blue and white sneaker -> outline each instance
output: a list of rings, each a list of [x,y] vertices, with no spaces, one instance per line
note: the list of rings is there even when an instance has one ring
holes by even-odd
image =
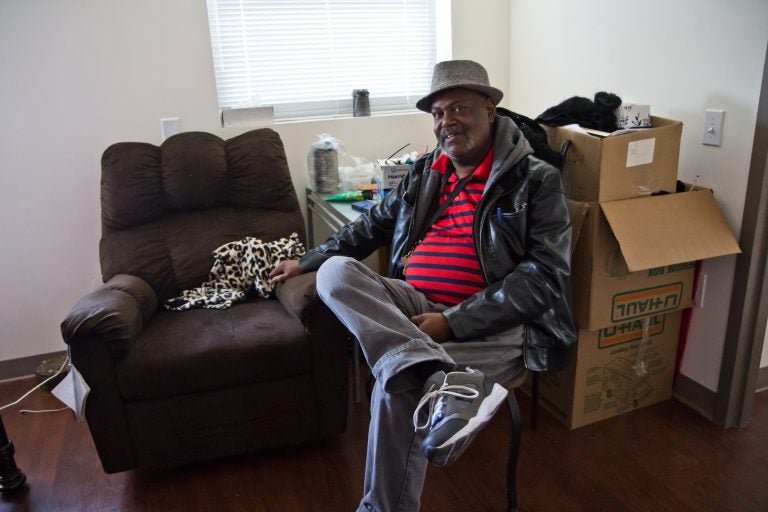
[[[504,387],[486,378],[482,372],[467,367],[465,371],[455,371],[448,373],[441,371],[434,373],[427,381],[424,388],[425,392],[414,413],[413,420],[416,431],[429,430],[422,443],[422,451],[430,462],[439,466],[446,466],[455,462],[469,445],[479,431],[488,423],[505,399],[508,392]],[[423,410],[428,403],[429,410],[425,421],[420,422],[419,418],[425,416]]]

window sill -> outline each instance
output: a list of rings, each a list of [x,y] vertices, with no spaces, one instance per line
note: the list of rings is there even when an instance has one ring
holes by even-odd
[[[349,114],[342,114],[322,116],[301,117],[277,119],[272,123],[277,125],[303,123],[320,122],[324,122],[342,120],[360,119],[386,117],[407,116],[418,114],[424,114],[423,112],[417,109],[408,109],[410,110],[391,111],[385,112],[373,113],[369,116],[355,117]]]

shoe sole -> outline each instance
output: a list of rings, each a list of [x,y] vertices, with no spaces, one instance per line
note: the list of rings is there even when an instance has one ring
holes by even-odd
[[[485,398],[478,409],[477,414],[468,420],[467,424],[442,444],[433,448],[427,448],[423,451],[432,464],[440,466],[445,466],[449,465],[457,460],[476,435],[491,419],[506,398],[508,393],[507,389],[495,382],[491,393]],[[440,454],[441,450],[448,449],[447,453]]]

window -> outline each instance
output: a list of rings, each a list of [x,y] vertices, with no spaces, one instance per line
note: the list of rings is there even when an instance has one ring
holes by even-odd
[[[429,91],[432,69],[436,62],[450,58],[450,2],[442,0],[207,0],[210,30],[219,103],[220,107],[274,106],[275,119],[350,115],[352,111],[352,90],[369,89],[371,112],[388,112],[412,109],[418,99]]]

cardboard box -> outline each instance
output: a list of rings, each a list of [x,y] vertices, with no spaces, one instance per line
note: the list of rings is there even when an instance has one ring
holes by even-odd
[[[572,230],[571,248],[572,254],[575,247],[576,247],[590,207],[589,203],[574,201],[570,199],[566,199],[570,220],[571,220]]]
[[[397,188],[400,182],[407,174],[411,166],[410,164],[392,164],[380,159],[375,162],[375,170],[377,181],[383,189],[387,190]]]
[[[539,398],[542,405],[571,429],[619,415],[670,398],[672,393],[676,354],[681,316],[680,311],[668,314],[648,318],[648,331],[645,339],[643,320],[633,320],[596,331],[580,330],[578,340],[570,365],[561,371],[541,374],[539,378]]]
[[[688,307],[692,304],[695,261],[740,252],[738,245],[710,190],[702,190],[600,203],[591,203],[573,255],[572,272],[574,315],[580,329],[595,330],[643,317],[671,312]]]
[[[569,198],[580,201],[603,202],[650,195],[658,191],[675,192],[682,122],[651,116],[653,128],[616,131],[611,134],[594,130],[586,130],[576,125],[547,128],[549,144],[558,151],[565,140],[570,141],[563,169],[564,187]]]

